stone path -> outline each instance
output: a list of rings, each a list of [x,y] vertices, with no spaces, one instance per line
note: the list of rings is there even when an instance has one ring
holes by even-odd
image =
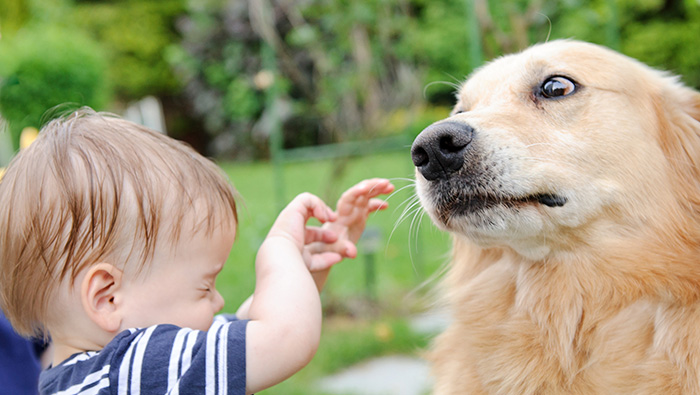
[[[394,355],[375,358],[350,367],[340,372],[322,379],[317,384],[317,388],[327,394],[350,395],[418,395],[429,394],[432,386],[428,365],[426,361],[415,356],[403,355]],[[443,330],[449,322],[449,318],[446,313],[439,311],[431,311],[415,317],[411,320],[411,326],[420,333],[435,334]]]
[[[429,393],[431,387],[428,364],[423,360],[409,356],[397,355],[377,358],[358,364],[336,374],[322,379],[318,384],[318,388],[325,393],[331,394],[364,395],[420,395]]]

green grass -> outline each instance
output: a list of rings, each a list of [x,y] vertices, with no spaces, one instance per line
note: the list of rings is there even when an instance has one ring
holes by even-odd
[[[367,281],[367,269],[370,260],[360,246],[359,256],[353,260],[347,260],[334,267],[322,296],[324,307],[324,329],[319,351],[310,365],[289,380],[263,393],[268,394],[307,394],[312,392],[311,384],[321,377],[368,357],[387,354],[416,352],[424,348],[428,341],[423,335],[413,333],[405,321],[408,316],[425,308],[431,298],[427,293],[431,286],[421,286],[444,266],[449,248],[448,236],[434,227],[426,215],[419,224],[420,215],[413,211],[401,222],[401,215],[406,206],[415,202],[415,193],[412,185],[413,167],[407,151],[351,159],[344,165],[344,171],[337,173],[336,161],[302,162],[285,165],[282,178],[285,203],[301,192],[311,192],[321,197],[333,207],[339,196],[344,190],[365,178],[380,177],[392,179],[398,191],[388,198],[390,208],[371,216],[367,224],[380,234],[379,249],[372,255],[375,280],[373,284]],[[274,168],[268,163],[220,163],[242,197],[239,201],[239,225],[237,238],[228,261],[218,280],[217,287],[226,300],[224,311],[233,313],[238,306],[254,289],[254,260],[256,252],[278,212],[275,183],[280,182],[275,176]]]

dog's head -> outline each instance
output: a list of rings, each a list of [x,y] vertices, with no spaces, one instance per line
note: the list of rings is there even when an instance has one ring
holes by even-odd
[[[640,228],[651,227],[657,231],[670,221],[693,221],[697,228],[700,208],[700,94],[682,85],[674,78],[615,52],[592,44],[562,40],[534,46],[521,53],[500,58],[477,70],[461,87],[451,116],[428,127],[416,138],[411,153],[417,172],[417,191],[424,207],[438,226],[455,234],[465,236],[482,247],[497,246],[509,247],[527,258],[542,259],[550,254],[633,234]]]

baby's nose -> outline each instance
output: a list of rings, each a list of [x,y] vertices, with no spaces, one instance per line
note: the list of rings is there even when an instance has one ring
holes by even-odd
[[[218,312],[222,310],[224,306],[224,299],[220,293],[219,294],[218,290],[214,289],[214,306],[215,312]]]

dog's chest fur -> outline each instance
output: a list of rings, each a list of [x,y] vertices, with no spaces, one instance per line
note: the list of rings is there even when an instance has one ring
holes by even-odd
[[[676,394],[699,393],[700,356],[690,350],[700,350],[700,313],[696,305],[680,307],[665,304],[640,295],[633,291],[586,281],[587,273],[572,273],[570,268],[558,266],[529,266],[498,253],[484,252],[479,256],[481,267],[464,264],[455,265],[448,277],[449,301],[453,308],[453,323],[436,341],[431,354],[436,381],[435,394],[493,393],[510,394]],[[695,321],[699,325],[688,325],[688,319]]]

